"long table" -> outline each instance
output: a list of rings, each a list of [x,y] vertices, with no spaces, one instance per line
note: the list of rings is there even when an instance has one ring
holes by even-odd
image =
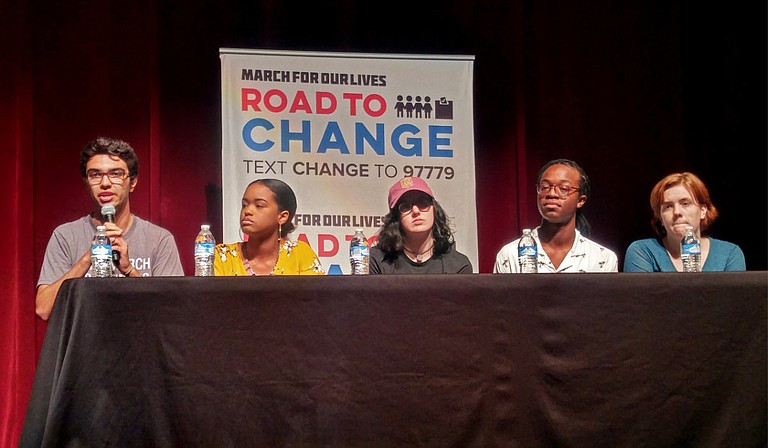
[[[218,278],[75,279],[63,283],[48,326],[19,446],[294,447],[507,446],[513,447],[766,446],[768,272],[762,272],[682,274],[638,274],[363,276]]]

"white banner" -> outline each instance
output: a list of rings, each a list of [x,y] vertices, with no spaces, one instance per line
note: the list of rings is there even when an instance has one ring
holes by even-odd
[[[475,197],[473,112],[473,56],[366,54],[220,49],[222,76],[222,178],[224,242],[241,241],[239,217],[242,194],[251,181],[262,178],[277,178],[290,185],[297,195],[296,231],[288,237],[307,241],[315,251],[329,274],[349,273],[349,241],[356,227],[362,227],[371,242],[388,212],[387,191],[400,178],[409,175],[425,178],[452,222],[458,250],[468,256],[477,272],[477,227]]]

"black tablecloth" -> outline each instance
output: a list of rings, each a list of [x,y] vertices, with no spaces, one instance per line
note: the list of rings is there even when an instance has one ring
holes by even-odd
[[[280,446],[335,447],[456,446],[583,447],[766,446],[767,322],[768,272],[683,274],[457,275],[424,276],[88,279],[64,282],[46,332],[20,446],[139,446],[228,447]]]

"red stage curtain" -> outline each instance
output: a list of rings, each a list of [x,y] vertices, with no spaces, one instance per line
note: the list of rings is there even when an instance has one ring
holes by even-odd
[[[6,447],[16,446],[25,414],[37,357],[35,330],[34,298],[34,260],[33,213],[34,196],[32,116],[33,112],[32,89],[32,67],[27,29],[19,24],[27,12],[25,1],[5,1],[0,11],[0,63],[3,68],[0,72],[0,146],[3,158],[0,164],[0,208],[2,212],[2,256],[0,256],[0,281],[3,291],[0,301],[0,386],[0,445]]]

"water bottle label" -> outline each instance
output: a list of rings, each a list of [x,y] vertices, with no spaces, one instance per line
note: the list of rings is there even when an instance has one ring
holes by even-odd
[[[699,254],[701,253],[701,249],[700,244],[696,243],[692,243],[688,244],[683,244],[682,246],[682,250],[683,254]]]
[[[523,246],[518,248],[518,255],[519,257],[532,256],[537,256],[537,248],[534,246]]]
[[[360,245],[356,246],[351,247],[351,254],[350,252],[351,257],[356,258],[360,258],[369,256],[369,250],[368,246],[364,245]]]
[[[92,257],[101,258],[105,258],[103,257],[109,258],[111,251],[111,245],[92,245],[91,249],[91,253]]]
[[[214,249],[215,245],[212,243],[196,243],[195,246],[195,256],[206,256],[214,254]]]

